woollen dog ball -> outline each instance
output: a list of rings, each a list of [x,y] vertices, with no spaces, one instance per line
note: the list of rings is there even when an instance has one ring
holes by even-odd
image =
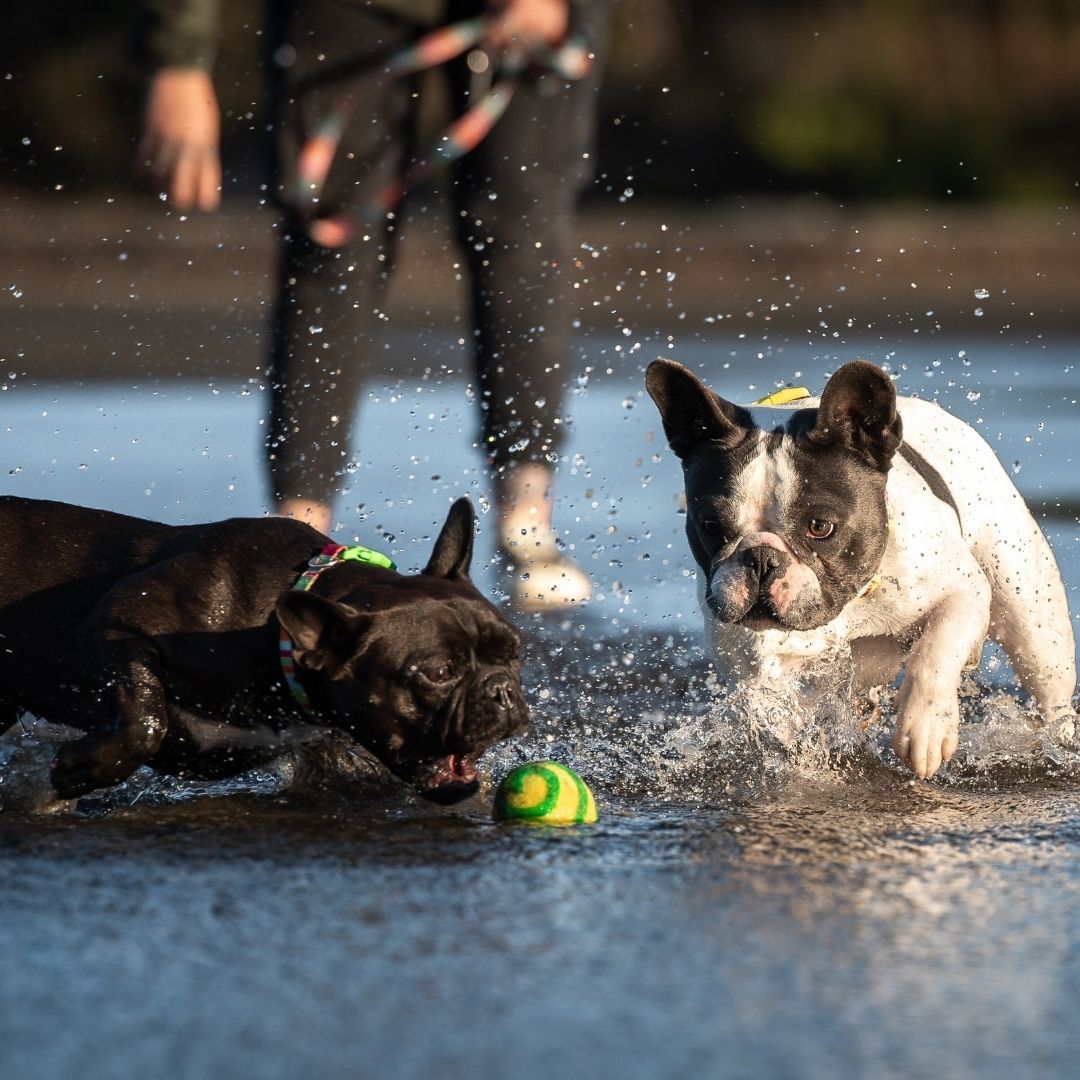
[[[551,825],[590,824],[597,821],[598,815],[594,797],[590,789],[572,769],[553,761],[541,761],[518,766],[506,775],[497,788],[493,808],[493,815],[496,820],[523,821]]]

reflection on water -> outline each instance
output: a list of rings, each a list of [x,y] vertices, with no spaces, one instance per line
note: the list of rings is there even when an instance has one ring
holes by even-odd
[[[542,1068],[618,1077],[1049,1076],[1071,1075],[1080,1045],[1073,1017],[1080,986],[1080,756],[1039,732],[992,660],[964,689],[960,754],[934,783],[911,781],[889,750],[891,699],[877,715],[851,712],[841,675],[811,710],[779,693],[764,702],[718,691],[702,651],[673,463],[656,441],[656,422],[637,397],[637,372],[620,369],[579,386],[560,519],[597,580],[599,600],[585,613],[526,625],[532,732],[484,758],[490,778],[522,760],[553,756],[575,767],[594,787],[602,814],[598,826],[542,830],[490,821],[490,788],[466,806],[445,811],[423,804],[353,751],[333,741],[235,783],[193,784],[143,774],[59,814],[0,813],[0,920],[8,929],[0,994],[0,1062],[4,1075],[159,1076],[510,1076]],[[8,490],[186,521],[264,510],[257,460],[258,402],[240,391],[162,385],[139,391],[10,390],[3,397]],[[422,564],[448,499],[464,490],[485,495],[461,385],[449,382],[369,404],[356,489],[342,504],[343,534],[380,539],[401,565]],[[910,363],[908,380],[955,397],[1001,447],[1031,499],[1075,500],[1080,426],[1061,356],[1027,366],[1021,393],[1010,392],[1015,364],[972,374],[959,355],[941,369],[927,356]],[[47,765],[52,734],[38,727],[0,752],[0,787]],[[725,347],[695,357],[717,388],[735,397],[761,374]],[[1050,528],[1074,602],[1080,574],[1076,521],[1059,514]],[[477,580],[491,592],[500,581],[481,553]]]
[[[935,784],[914,783],[892,765],[872,729],[858,750],[849,734],[788,751],[763,733],[705,723],[722,703],[677,714],[665,710],[631,668],[625,695],[591,692],[588,712],[558,726],[540,709],[538,728],[523,746],[489,755],[496,773],[518,756],[557,755],[579,767],[597,790],[602,819],[596,827],[536,828],[490,821],[490,791],[456,812],[434,810],[386,780],[358,789],[335,776],[332,759],[307,764],[300,789],[283,790],[280,772],[253,775],[240,785],[187,785],[140,776],[119,798],[87,799],[81,818],[0,817],[6,873],[0,903],[16,978],[6,981],[2,1016],[19,1016],[13,1075],[42,1075],[88,1055],[104,1026],[115,1037],[107,1059],[123,1068],[82,1075],[295,1075],[297,1066],[353,1076],[375,1057],[379,1076],[477,1075],[506,1076],[544,1067],[555,1047],[588,1076],[911,1076],[943,1071],[949,1076],[1066,1075],[1077,1048],[1071,1014],[1080,984],[1080,820],[1075,757],[1051,769],[1004,770],[976,749],[959,777]],[[107,985],[110,1013],[91,1019],[80,1003]],[[556,663],[545,667],[565,694],[585,693]],[[688,667],[676,676],[687,689],[703,675]]]

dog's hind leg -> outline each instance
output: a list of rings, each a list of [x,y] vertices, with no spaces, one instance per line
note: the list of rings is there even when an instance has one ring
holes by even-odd
[[[239,727],[205,717],[174,702],[168,704],[168,733],[161,747],[150,763],[155,770],[188,778],[217,779],[235,776],[257,767],[264,766],[299,746],[326,737],[326,729],[318,726],[296,725],[281,731],[262,726],[250,728]]]
[[[167,726],[164,694],[158,670],[159,660],[153,645],[141,636],[113,631],[92,653],[100,687],[94,707],[102,714],[102,724],[90,734],[61,746],[54,761],[51,776],[52,785],[61,797],[72,798],[122,781],[153,756],[161,745]]]
[[[1044,721],[1071,725],[1075,718],[1071,702],[1076,689],[1075,643],[1064,586],[1051,548],[1033,519],[1026,512],[1017,514],[1009,539],[1000,539],[982,556],[993,586],[989,634],[1007,653],[1020,683],[1030,693]]]

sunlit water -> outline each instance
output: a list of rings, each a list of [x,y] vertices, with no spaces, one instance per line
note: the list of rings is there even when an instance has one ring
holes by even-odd
[[[722,394],[746,400],[787,381],[819,388],[827,371],[856,354],[892,364],[902,391],[932,397],[979,426],[1047,525],[1076,611],[1080,581],[1080,381],[1070,345],[968,346],[925,341],[887,353],[878,348],[756,350],[720,341],[687,349],[586,342],[573,377],[572,423],[561,475],[558,525],[596,582],[597,598],[580,614],[525,623],[532,732],[485,758],[491,780],[517,762],[550,755],[573,766],[594,786],[602,816],[598,826],[547,831],[490,822],[490,789],[461,809],[433,811],[337,743],[231,784],[187,784],[146,775],[57,815],[0,814],[0,914],[7,929],[0,1029],[4,1075],[169,1076],[507,1076],[528,1070],[599,1076],[1060,1076],[1071,1072],[1080,1043],[1073,1020],[1080,978],[1080,760],[1036,730],[997,655],[963,686],[961,752],[934,783],[913,783],[889,750],[890,698],[875,717],[851,713],[841,672],[809,711],[780,692],[765,701],[717,691],[704,655],[679,502],[680,476],[640,382],[642,365],[661,351],[697,367]],[[70,500],[182,523],[266,511],[258,455],[263,403],[256,389],[240,385],[24,386],[14,379],[0,396],[6,492]],[[405,569],[422,566],[450,499],[468,491],[482,510],[474,578],[492,596],[505,584],[490,563],[493,524],[467,384],[419,365],[367,401],[336,535],[382,547]],[[44,759],[55,732],[36,727],[0,755],[8,772]],[[460,352],[449,345],[438,355],[460,368]]]

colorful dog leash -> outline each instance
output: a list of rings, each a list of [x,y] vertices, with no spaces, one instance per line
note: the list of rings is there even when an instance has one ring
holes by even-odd
[[[332,543],[325,546],[321,552],[309,560],[307,568],[299,577],[292,588],[301,591],[308,591],[322,572],[332,566],[347,561],[355,561],[384,569],[397,570],[396,564],[387,556],[377,551],[360,545],[349,547]],[[304,711],[311,711],[312,705],[309,697],[297,678],[293,641],[282,626],[279,633],[279,656],[284,680],[296,701]]]
[[[450,124],[424,157],[416,161],[401,178],[385,187],[370,199],[359,216],[382,217],[394,210],[407,192],[429,178],[438,169],[458,159],[476,147],[504,113],[522,79],[533,74],[552,73],[570,82],[582,79],[589,71],[593,56],[581,40],[573,37],[560,47],[540,47],[525,53],[508,53],[500,60],[500,77],[468,110]],[[299,151],[294,205],[306,219],[305,227],[312,240],[325,247],[340,247],[356,233],[359,223],[351,213],[320,218],[315,216],[324,186],[342,138],[361,95],[362,87],[342,97]],[[371,80],[381,77],[400,78],[443,64],[481,43],[491,22],[490,17],[477,17],[441,27],[391,56],[384,66],[371,74]]]

